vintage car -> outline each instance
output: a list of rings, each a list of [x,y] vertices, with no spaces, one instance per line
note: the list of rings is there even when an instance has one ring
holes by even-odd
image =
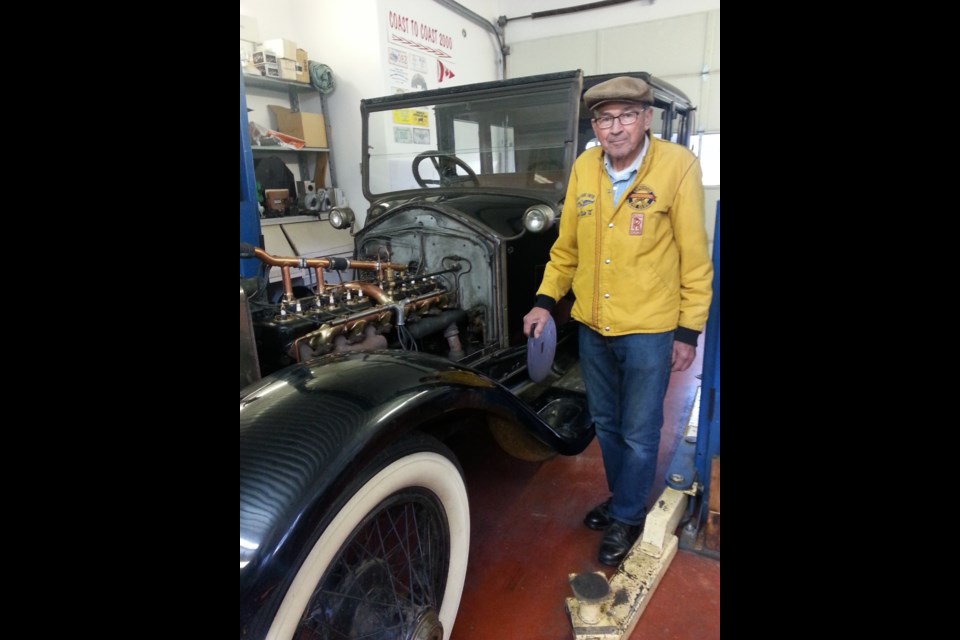
[[[241,256],[263,264],[261,276],[241,280],[240,506],[240,638],[379,638],[424,640],[450,637],[466,574],[470,529],[468,497],[456,455],[444,442],[461,430],[487,428],[506,452],[531,461],[580,453],[594,437],[580,379],[573,322],[569,321],[570,299],[555,307],[556,351],[551,368],[535,382],[528,373],[528,341],[522,331],[522,317],[530,310],[554,241],[572,162],[593,138],[588,113],[581,113],[582,91],[617,74],[585,78],[574,71],[361,100],[364,192],[370,204],[363,229],[355,230],[350,210],[331,210],[330,223],[354,233],[354,256],[306,259],[270,255],[258,247],[241,244]],[[656,103],[655,133],[685,144],[692,127],[693,108],[680,91],[644,73],[635,73],[653,85]],[[283,271],[282,289],[272,294],[264,274],[272,267]],[[312,283],[296,282],[288,274],[295,266],[313,274]]]

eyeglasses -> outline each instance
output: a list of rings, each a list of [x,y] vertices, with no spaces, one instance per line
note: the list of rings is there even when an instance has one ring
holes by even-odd
[[[632,111],[628,111],[616,116],[611,116],[607,115],[593,118],[593,122],[595,122],[600,129],[607,129],[612,127],[614,120],[619,119],[621,125],[626,126],[634,124],[639,118],[640,112]],[[642,109],[641,112],[645,110],[646,109]]]

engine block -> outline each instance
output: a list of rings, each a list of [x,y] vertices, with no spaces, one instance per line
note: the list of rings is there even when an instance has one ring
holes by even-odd
[[[430,349],[455,359],[464,356],[457,323],[467,319],[467,313],[459,309],[454,279],[441,274],[407,277],[401,265],[371,261],[328,258],[310,260],[274,257],[260,250],[263,263],[284,269],[285,296],[279,303],[260,307],[252,314],[263,374],[328,353],[394,347],[418,350],[417,341],[441,334],[446,347]],[[317,267],[319,284],[311,295],[295,296],[287,274],[294,261],[298,266]],[[354,268],[369,278],[334,284],[325,284],[320,267],[310,262],[329,262],[328,269]],[[447,272],[460,269],[454,264]]]

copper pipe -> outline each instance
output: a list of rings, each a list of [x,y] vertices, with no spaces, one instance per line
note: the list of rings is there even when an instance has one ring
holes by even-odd
[[[291,303],[294,299],[290,270],[290,266],[282,266],[281,269],[284,291],[285,300]]]
[[[343,285],[345,288],[360,291],[365,295],[380,304],[388,304],[393,302],[392,298],[378,286],[370,283],[348,282]]]
[[[319,297],[319,295],[323,295],[325,288],[325,284],[323,275],[321,267],[315,267],[315,271],[317,280],[317,286],[316,293]]]
[[[269,266],[291,267],[326,268],[330,266],[331,258],[310,258],[280,257],[274,256],[259,248],[255,248],[254,256]],[[372,270],[393,270],[403,272],[407,269],[407,265],[399,263],[345,259],[347,269]]]
[[[407,269],[407,265],[400,263],[352,260],[348,259],[348,268],[352,268],[364,270],[379,270],[404,271]]]

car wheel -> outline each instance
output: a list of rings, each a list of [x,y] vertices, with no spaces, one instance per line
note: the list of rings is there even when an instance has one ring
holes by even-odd
[[[435,439],[419,434],[388,447],[350,486],[357,489],[316,541],[294,578],[278,610],[267,639],[387,638],[399,640],[439,640],[449,638],[460,602],[467,565],[470,529],[468,499],[462,472],[451,451]]]

